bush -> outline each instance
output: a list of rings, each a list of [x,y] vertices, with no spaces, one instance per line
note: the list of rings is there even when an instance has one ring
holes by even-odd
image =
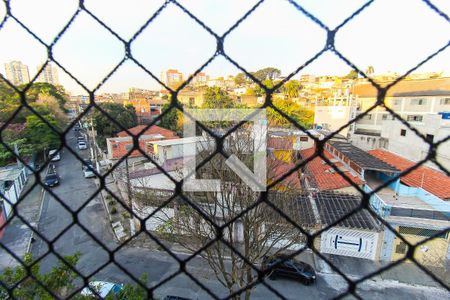
[[[122,214],[121,214],[123,218],[130,218],[129,213],[127,212],[122,212]]]
[[[114,204],[115,204],[113,200],[109,201],[108,205],[109,203],[109,206],[114,206]]]
[[[111,212],[111,214],[116,214],[117,212],[117,211],[116,207],[112,207]]]

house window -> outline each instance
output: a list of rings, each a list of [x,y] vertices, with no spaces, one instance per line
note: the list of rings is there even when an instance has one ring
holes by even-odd
[[[419,115],[408,115],[407,117],[407,121],[410,122],[422,122],[423,118],[423,116]]]
[[[427,103],[426,99],[421,98],[419,99],[411,99],[411,105],[426,105],[426,101]]]
[[[405,129],[401,129],[400,134],[402,136],[406,136],[406,130]]]
[[[383,114],[382,116],[382,120],[387,120],[388,118],[388,114]]]
[[[407,244],[403,242],[400,242],[396,247],[395,252],[398,254],[406,254],[407,246]]]
[[[434,135],[428,134],[427,133],[426,138],[427,142],[432,143],[433,143],[434,139]]]
[[[450,105],[450,98],[442,98],[444,99],[440,99],[440,105]]]
[[[308,140],[308,137],[300,137],[300,141],[304,142],[308,142],[309,138]]]
[[[396,99],[393,101],[393,105],[395,106],[397,106],[401,105],[401,99]]]

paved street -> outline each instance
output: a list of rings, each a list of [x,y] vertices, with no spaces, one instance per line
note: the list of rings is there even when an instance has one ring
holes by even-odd
[[[43,207],[38,230],[50,240],[55,240],[53,250],[62,255],[68,255],[80,251],[82,255],[77,267],[83,275],[89,275],[109,260],[108,253],[91,237],[79,226],[73,223],[73,214],[52,196],[47,191],[44,195]],[[148,273],[150,287],[178,271],[178,263],[166,253],[150,249],[130,246],[122,248],[115,253],[114,257],[117,263],[136,277],[140,277],[144,273]],[[57,170],[61,177],[61,184],[51,190],[72,210],[78,210],[96,190],[95,180],[83,178],[80,162],[66,149],[62,154],[62,161],[56,162]],[[276,289],[288,299],[327,299],[340,294],[346,289],[346,284],[339,275],[323,273],[319,274],[317,283],[312,286],[304,286],[296,282],[279,279],[275,281],[267,280],[267,283]],[[444,299],[450,295],[440,289],[425,287],[414,287],[409,285],[370,281],[362,285],[358,291],[363,299],[424,299],[439,298]],[[78,222],[84,226],[110,250],[116,249],[118,245],[114,239],[104,207],[99,197],[94,197],[78,214]],[[198,299],[210,299],[211,297],[186,275],[180,274],[156,290],[156,296],[162,296],[172,294]],[[186,269],[203,284],[220,297],[226,297],[226,290],[214,279],[214,275],[211,270],[202,259],[198,258],[191,261]],[[111,263],[97,273],[93,275],[93,279],[117,282],[130,282],[131,278],[116,265]],[[34,257],[44,256],[41,267],[44,272],[50,269],[56,260],[55,256],[47,253],[48,247],[44,241],[38,239],[32,245],[32,252]],[[254,291],[252,299],[276,299],[277,297],[261,284]],[[73,133],[69,133],[67,143],[78,153],[87,158],[89,150],[79,151],[76,147],[76,139]],[[56,238],[66,227],[71,227],[61,236]]]

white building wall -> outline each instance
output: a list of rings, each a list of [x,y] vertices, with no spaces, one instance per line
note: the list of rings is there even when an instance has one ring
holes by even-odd
[[[325,253],[368,259],[375,260],[376,258],[379,237],[379,233],[375,232],[340,228],[334,227],[322,233],[321,238],[320,249],[321,253]]]
[[[314,124],[322,126],[323,128],[331,131],[335,131],[341,127],[349,122],[351,114],[352,106],[316,106],[315,109],[314,120]],[[339,132],[346,137],[349,129],[348,127]]]
[[[385,148],[390,151],[398,154],[412,161],[418,161],[425,158],[429,150],[429,146],[426,142],[398,120],[392,120],[390,121],[385,121],[382,127],[381,137],[387,140]],[[440,115],[425,115],[422,122],[410,122],[411,125],[424,135],[434,135],[433,143],[444,139],[450,137],[450,122],[446,120],[442,120]],[[437,151],[437,161],[441,163],[445,168],[450,169],[450,140],[438,146]],[[402,135],[402,130],[406,131],[403,137]],[[428,165],[434,167],[433,163]]]

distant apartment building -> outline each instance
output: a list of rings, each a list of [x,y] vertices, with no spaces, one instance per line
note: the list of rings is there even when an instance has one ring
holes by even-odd
[[[405,80],[401,81],[388,90],[385,99],[386,106],[393,110],[409,123],[420,126],[424,121],[424,117],[430,114],[435,115],[446,112],[450,112],[450,78],[438,78],[436,79],[412,80]],[[355,122],[354,130],[351,134],[351,142],[355,145],[363,149],[367,150],[387,147],[389,143],[386,138],[381,136],[383,125],[386,122],[392,120],[390,113],[383,107],[377,107]],[[369,83],[364,83],[353,86],[351,93],[357,97],[357,114],[365,112],[376,102],[377,96],[377,90]]]
[[[28,83],[30,80],[29,71],[28,66],[19,61],[12,61],[8,63],[5,63],[5,71],[6,79],[8,80],[15,85],[19,85]]]
[[[201,72],[194,76],[191,82],[192,85],[195,86],[206,86],[209,79],[209,76],[203,72]]]
[[[37,82],[43,82],[48,83],[54,85],[59,85],[59,80],[57,68],[53,65],[49,63],[46,66],[43,70],[39,75],[36,81]],[[37,69],[37,73],[42,67],[42,66],[38,66]]]
[[[412,161],[421,161],[427,157],[429,150],[429,146],[428,142],[435,143],[447,139],[450,135],[450,112],[447,113],[422,115],[420,120],[409,120],[409,124],[413,126],[416,130],[422,134],[424,138],[419,137],[415,132],[410,129],[398,120],[387,120],[383,122],[380,139],[380,143],[385,149],[398,154]],[[449,171],[450,169],[450,142],[445,142],[436,147],[436,161]],[[434,162],[427,162],[426,164],[436,168]]]
[[[174,88],[180,85],[183,81],[183,74],[177,70],[175,69],[169,69],[169,70],[161,72],[160,79],[165,85],[169,87]]]

